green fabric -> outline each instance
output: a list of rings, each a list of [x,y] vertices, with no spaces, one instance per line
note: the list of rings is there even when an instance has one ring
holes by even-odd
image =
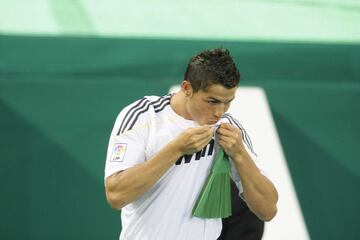
[[[209,175],[195,204],[193,210],[193,215],[197,217],[206,218],[225,218],[231,215],[231,194],[230,183],[231,179],[230,174],[230,165],[228,157],[224,152],[223,148],[220,148],[215,158]]]

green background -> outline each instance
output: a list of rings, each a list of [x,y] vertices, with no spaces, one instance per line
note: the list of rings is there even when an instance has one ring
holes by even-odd
[[[188,59],[200,50],[222,46],[229,48],[239,67],[242,75],[241,86],[262,86],[266,92],[311,239],[360,239],[356,218],[359,212],[360,192],[359,134],[360,110],[360,46],[355,44],[327,44],[229,41],[215,41],[119,38],[14,36],[4,35],[0,37],[0,187],[1,191],[0,206],[1,217],[0,239],[117,239],[120,229],[119,214],[107,205],[104,192],[103,171],[108,138],[118,112],[129,103],[145,95],[165,95],[170,86],[181,82]]]

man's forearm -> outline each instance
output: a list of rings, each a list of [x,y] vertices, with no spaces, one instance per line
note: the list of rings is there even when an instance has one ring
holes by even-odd
[[[244,153],[233,158],[235,166],[239,174],[243,188],[243,195],[249,207],[260,219],[265,221],[269,221],[275,216],[277,211],[276,204],[278,199],[278,195],[276,189],[272,183],[265,176],[261,174],[259,170],[248,154]]]
[[[125,170],[114,174],[106,179],[106,195],[109,203],[114,209],[119,209],[138,198],[151,188],[170,168],[182,154],[176,147],[174,143],[170,142],[161,150],[150,159],[148,161]]]

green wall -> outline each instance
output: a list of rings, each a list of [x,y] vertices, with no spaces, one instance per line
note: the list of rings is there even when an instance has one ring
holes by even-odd
[[[241,86],[261,86],[266,91],[309,232],[312,239],[355,239],[360,237],[356,222],[360,199],[359,123],[360,117],[360,45],[304,44],[267,42],[166,40],[119,38],[51,37],[11,36],[1,35],[0,40],[0,185],[1,192],[0,205],[1,218],[0,239],[116,239],[120,230],[119,215],[107,205],[104,194],[103,173],[106,148],[109,135],[116,117],[121,108],[144,95],[159,95],[166,94],[170,86],[181,82],[188,58],[203,49],[223,46],[230,49],[240,69],[242,76]]]

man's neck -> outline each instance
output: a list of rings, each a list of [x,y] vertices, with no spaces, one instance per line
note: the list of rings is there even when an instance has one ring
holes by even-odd
[[[184,94],[183,92],[179,91],[172,96],[170,103],[170,105],[174,112],[185,119],[192,120],[191,116],[190,115],[187,111],[186,105],[187,103],[187,99]]]

